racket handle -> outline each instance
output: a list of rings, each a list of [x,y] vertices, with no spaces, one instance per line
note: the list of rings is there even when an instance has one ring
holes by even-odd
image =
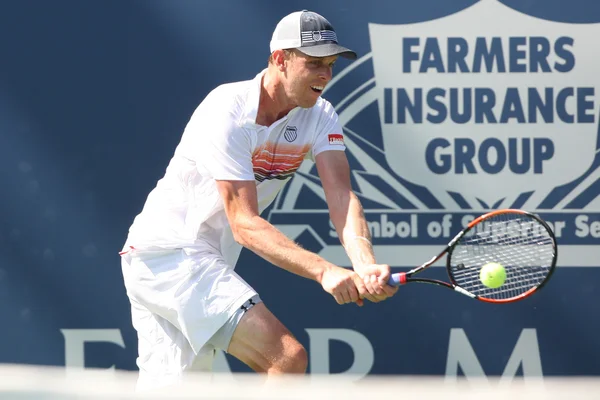
[[[406,283],[406,273],[395,273],[391,275],[389,281],[388,279],[388,284],[392,286],[398,286],[402,284]]]

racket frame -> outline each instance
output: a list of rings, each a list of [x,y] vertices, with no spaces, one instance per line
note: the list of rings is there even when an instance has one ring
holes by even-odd
[[[535,214],[523,210],[515,209],[502,209],[486,213],[476,218],[472,221],[452,239],[440,253],[426,262],[406,272],[399,272],[394,280],[401,285],[412,282],[433,284],[455,290],[469,297],[486,302],[493,303],[508,303],[518,301],[530,296],[535,292],[541,289],[550,278],[553,273],[556,266],[558,251],[557,243],[554,233],[547,223]],[[540,284],[517,296],[506,299],[492,299],[476,295],[460,287],[455,280],[451,272],[451,259],[452,253],[458,241],[470,231],[475,226],[481,222],[494,216],[509,213],[526,215],[540,223],[547,231],[551,238],[554,251],[552,261],[549,272]],[[451,283],[439,280],[427,278],[414,278],[413,276],[422,272],[429,267],[442,258],[446,254],[446,271]]]

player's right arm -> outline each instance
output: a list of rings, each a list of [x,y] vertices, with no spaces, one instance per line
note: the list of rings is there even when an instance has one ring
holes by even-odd
[[[216,180],[217,187],[223,201],[225,210],[235,239],[238,243],[252,251],[273,264],[297,275],[314,280],[320,283],[325,291],[331,294],[339,304],[354,302],[362,306],[361,298],[366,292],[366,288],[361,278],[353,271],[339,267],[327,261],[318,255],[302,248],[259,215],[256,186],[255,181],[243,180]]]
[[[250,127],[243,126],[247,118],[244,100],[238,93],[242,92],[233,85],[225,85],[214,90],[195,112],[184,134],[185,141],[181,145],[182,156],[196,162],[197,168],[201,175],[213,179],[223,203],[230,227],[237,242],[275,265],[293,273],[316,281],[341,304],[352,302],[363,303],[360,297],[366,290],[363,280],[352,270],[339,267],[328,262],[316,254],[303,249],[259,215],[258,198],[252,160],[252,154],[256,146],[257,136],[256,129],[252,123]]]

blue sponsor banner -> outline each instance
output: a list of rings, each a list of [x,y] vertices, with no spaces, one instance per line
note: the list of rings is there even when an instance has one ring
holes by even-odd
[[[4,2],[2,33],[0,76],[0,168],[4,184],[0,225],[0,362],[134,369],[137,343],[122,282],[118,255],[129,227],[156,181],[161,177],[191,113],[208,92],[221,83],[251,78],[266,65],[270,36],[277,20],[290,12],[306,8],[324,14],[334,25],[341,41],[360,54],[355,63],[340,59],[324,95],[339,113],[352,172],[352,185],[363,204],[378,258],[398,271],[427,261],[476,216],[496,208],[524,208],[539,215],[551,225],[559,244],[558,268],[548,285],[526,301],[507,305],[483,304],[442,288],[417,285],[404,287],[393,300],[363,307],[339,306],[317,285],[272,266],[245,250],[236,268],[308,349],[312,373],[423,374],[481,376],[600,375],[600,346],[594,334],[600,327],[597,284],[600,273],[599,69],[600,4],[593,0],[477,1],[383,1],[367,8],[362,1],[327,2],[293,1],[263,5],[244,2],[172,2],[164,0],[97,1],[20,1]],[[297,242],[340,265],[350,266],[329,219],[315,166],[306,161],[263,216]],[[247,367],[219,353],[216,370],[247,371]],[[443,260],[426,273],[444,279]]]

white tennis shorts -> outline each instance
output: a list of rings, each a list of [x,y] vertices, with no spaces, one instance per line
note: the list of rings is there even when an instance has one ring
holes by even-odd
[[[131,302],[132,322],[138,334],[138,353],[137,364],[140,371],[137,389],[142,390],[167,386],[182,382],[185,372],[194,371],[211,372],[216,347],[226,351],[233,332],[246,307],[242,308],[245,303],[255,304],[260,300],[257,294],[224,260],[221,255],[200,250],[175,249],[156,251],[130,251],[122,256],[122,268],[127,294]]]

